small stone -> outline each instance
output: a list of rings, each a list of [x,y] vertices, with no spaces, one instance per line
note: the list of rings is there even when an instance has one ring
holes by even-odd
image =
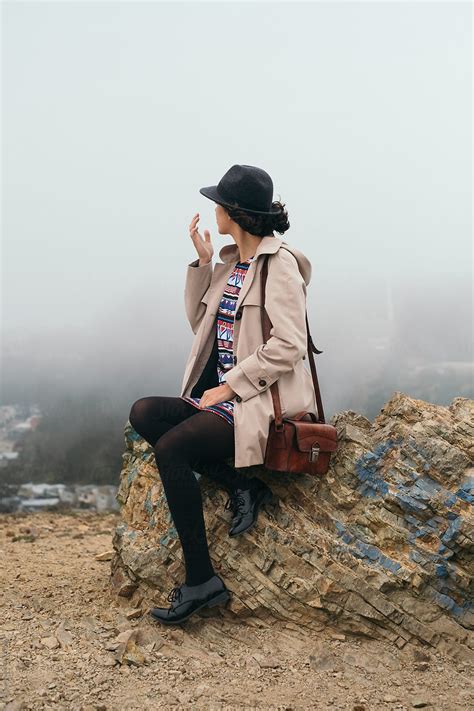
[[[72,634],[61,625],[56,631],[56,636],[61,648],[66,650],[70,648],[73,643],[73,639]]]
[[[274,658],[270,656],[265,656],[259,653],[254,653],[252,656],[258,663],[261,668],[276,668],[282,665]]]
[[[143,626],[136,629],[136,642],[141,646],[156,650],[158,650],[164,643],[164,638],[157,629]],[[195,666],[200,666],[200,662],[198,660],[192,659],[192,664]],[[156,652],[156,656],[160,656],[162,655]]]
[[[103,655],[97,658],[98,663],[105,667],[114,667],[116,664],[116,660],[113,655]]]
[[[422,662],[414,665],[414,669],[418,671],[425,671],[429,670],[430,667],[429,663],[426,662]]]
[[[119,634],[114,642],[119,642],[114,658],[122,665],[129,664],[140,666],[147,663],[147,658],[140,647],[136,642],[137,630],[129,629]]]
[[[127,619],[134,619],[138,618],[142,616],[143,612],[141,608],[136,608],[130,610],[126,612],[126,615]]]
[[[415,708],[420,708],[424,707],[432,705],[431,704],[431,702],[425,699],[419,698],[412,700],[412,707]]]
[[[202,683],[196,687],[196,688],[193,695],[196,700],[198,699],[211,689],[210,688],[208,684]]]
[[[54,636],[49,636],[51,637],[42,638],[41,641],[42,645],[52,650],[58,648],[60,645],[57,638]]]

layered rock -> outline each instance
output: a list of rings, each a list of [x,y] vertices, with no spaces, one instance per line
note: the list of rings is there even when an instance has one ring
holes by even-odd
[[[271,472],[259,466],[246,470],[250,476],[258,475],[272,487],[278,501],[267,512],[261,511],[257,526],[235,539],[228,537],[230,513],[223,508],[228,495],[205,476],[204,468],[200,479],[210,551],[214,566],[233,594],[225,613],[243,621],[256,616],[267,621],[280,620],[316,631],[329,624],[347,633],[388,639],[401,648],[409,641],[432,645],[455,655],[464,654],[472,647],[473,609],[472,605],[474,468],[474,401],[458,397],[447,407],[429,404],[396,391],[373,422],[350,410],[335,415],[330,422],[337,427],[339,446],[327,474],[322,477]],[[115,557],[112,566],[112,582],[118,595],[146,600],[167,607],[165,593],[184,580],[183,552],[172,521],[151,447],[127,424],[125,428],[125,450],[118,494],[123,519],[114,536]]]

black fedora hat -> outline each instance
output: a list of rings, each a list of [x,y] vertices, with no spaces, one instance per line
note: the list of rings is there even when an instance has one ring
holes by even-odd
[[[254,166],[235,164],[226,172],[217,185],[208,186],[200,188],[200,193],[206,197],[224,206],[238,208],[251,213],[272,215],[280,212],[281,208],[272,205],[273,195],[273,183],[269,174],[262,169]]]

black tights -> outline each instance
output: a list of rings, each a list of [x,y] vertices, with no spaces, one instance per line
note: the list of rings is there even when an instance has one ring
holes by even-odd
[[[199,471],[199,465],[205,462],[207,470],[203,473],[223,486],[231,494],[237,487],[248,488],[248,478],[223,461],[234,455],[234,427],[218,415],[209,411],[200,410],[178,397],[164,396],[150,396],[141,398],[134,402],[130,410],[129,420],[134,429],[153,447],[156,461],[172,518],[181,541],[186,569],[186,585],[197,585],[206,581],[215,574],[209,554],[200,487],[192,469]]]

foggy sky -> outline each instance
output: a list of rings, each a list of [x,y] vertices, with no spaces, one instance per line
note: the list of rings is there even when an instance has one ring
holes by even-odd
[[[374,372],[387,373],[388,392],[398,387],[397,361],[405,368],[435,361],[467,361],[472,355],[471,305],[472,163],[472,11],[470,3],[268,3],[3,2],[2,9],[2,303],[3,398],[14,397],[15,387],[44,378],[61,386],[119,381],[132,398],[148,394],[177,394],[192,336],[184,311],[183,290],[187,264],[197,257],[187,229],[194,213],[201,212],[200,231],[210,228],[216,262],[220,248],[233,238],[217,234],[213,203],[198,193],[201,186],[215,184],[233,163],[262,166],[274,178],[275,198],[284,201],[292,227],[282,238],[302,250],[312,262],[312,279],[308,289],[308,313],[314,343],[325,352],[316,358],[327,412],[349,406]]]

